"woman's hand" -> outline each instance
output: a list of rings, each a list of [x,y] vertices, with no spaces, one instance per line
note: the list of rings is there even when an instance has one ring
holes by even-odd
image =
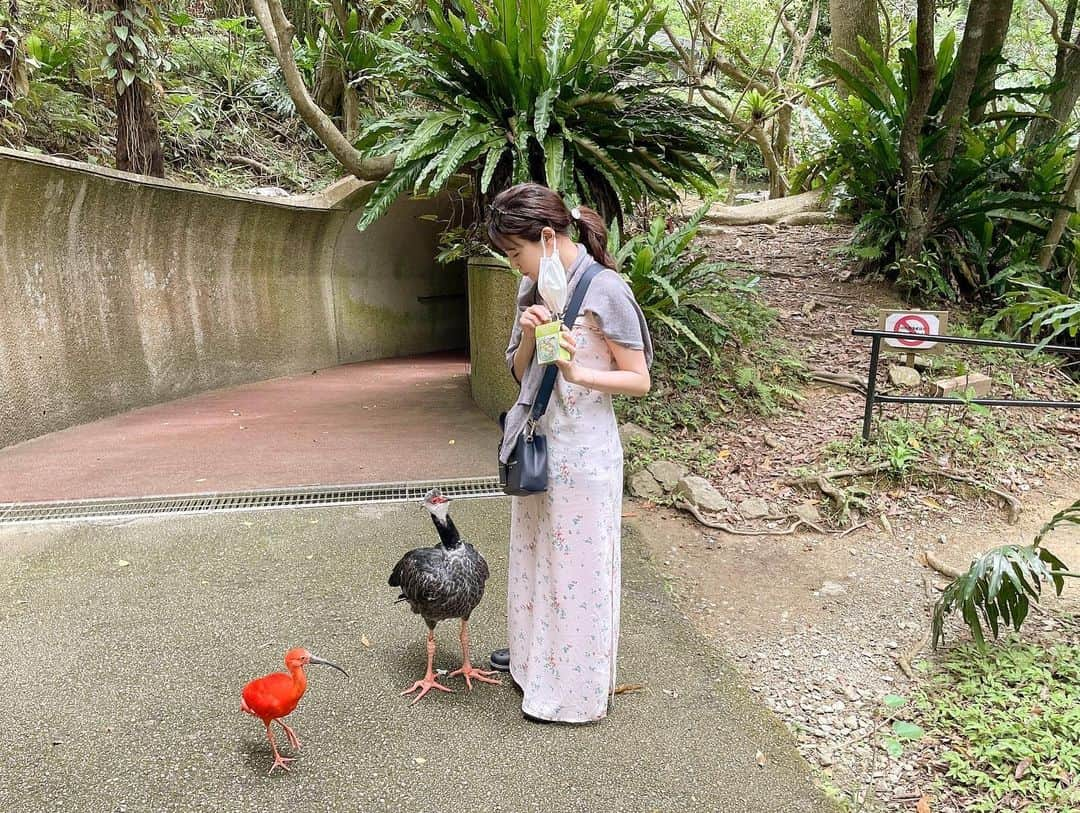
[[[583,386],[583,368],[574,362],[576,351],[576,341],[571,331],[564,324],[560,338],[560,346],[571,356],[569,361],[560,358],[555,362],[567,382]]]
[[[535,341],[535,331],[537,327],[551,321],[552,316],[549,310],[543,304],[535,304],[526,309],[521,315],[519,319],[519,323],[525,336]]]

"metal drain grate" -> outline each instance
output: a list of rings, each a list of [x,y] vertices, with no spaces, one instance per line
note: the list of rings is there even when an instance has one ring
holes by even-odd
[[[45,502],[0,503],[0,525],[57,522],[93,519],[110,519],[172,514],[267,510],[287,508],[306,508],[420,501],[431,488],[438,487],[448,498],[491,498],[505,496],[496,477],[440,480],[346,486],[322,486],[265,490],[149,497]]]

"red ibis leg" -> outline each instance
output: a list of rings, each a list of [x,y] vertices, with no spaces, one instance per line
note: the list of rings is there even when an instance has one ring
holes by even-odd
[[[467,687],[471,690],[471,679],[493,684],[500,685],[500,680],[487,677],[496,673],[491,670],[483,670],[475,668],[471,664],[469,649],[469,639],[467,627],[467,621],[463,619],[461,624],[460,639],[463,656],[463,663],[462,667],[450,673],[451,677],[461,674],[466,678]]]
[[[301,744],[297,736],[292,728],[279,719],[277,721],[285,731],[287,737],[291,747],[297,750],[301,750]]]
[[[448,692],[452,692],[453,690],[438,683],[434,676],[433,665],[433,661],[436,647],[433,630],[429,630],[427,645],[428,657],[425,677],[415,682],[411,687],[400,693],[403,695],[408,694],[419,689],[419,694],[414,698],[413,703],[417,702],[420,699],[429,691],[433,688]]]
[[[294,761],[292,758],[285,758],[281,756],[277,748],[274,736],[271,729],[271,721],[265,722],[267,734],[275,757],[275,760],[268,773],[272,774],[274,768],[281,766],[286,772],[290,770],[287,763]]]

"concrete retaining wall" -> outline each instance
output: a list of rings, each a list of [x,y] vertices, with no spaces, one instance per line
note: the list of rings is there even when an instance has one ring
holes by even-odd
[[[378,224],[361,234],[354,227],[370,186],[348,178],[316,196],[272,198],[146,178],[59,159],[0,149],[0,447],[114,413],[210,389],[361,360],[461,348],[466,346],[465,271],[446,269],[433,263],[439,225],[417,216],[449,211],[448,200],[401,200]]]
[[[505,362],[505,354],[516,309],[516,297],[521,277],[502,263],[493,259],[473,258],[468,266],[471,381],[473,399],[485,413],[494,418],[514,404],[520,388],[510,375]]]

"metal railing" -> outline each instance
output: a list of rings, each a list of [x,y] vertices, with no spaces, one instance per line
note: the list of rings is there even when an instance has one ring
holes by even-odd
[[[957,404],[959,399],[952,397],[880,395],[875,391],[882,339],[911,340],[916,337],[924,341],[947,344],[985,346],[1016,350],[1036,350],[1080,355],[1080,348],[1055,345],[1044,345],[1000,340],[938,335],[930,336],[910,333],[856,328],[852,330],[852,335],[872,338],[871,356],[866,389],[862,437],[864,441],[869,441],[873,407],[877,403]],[[1080,409],[1080,401],[1057,401],[1026,399],[972,398],[962,402],[992,407],[1030,407]]]

